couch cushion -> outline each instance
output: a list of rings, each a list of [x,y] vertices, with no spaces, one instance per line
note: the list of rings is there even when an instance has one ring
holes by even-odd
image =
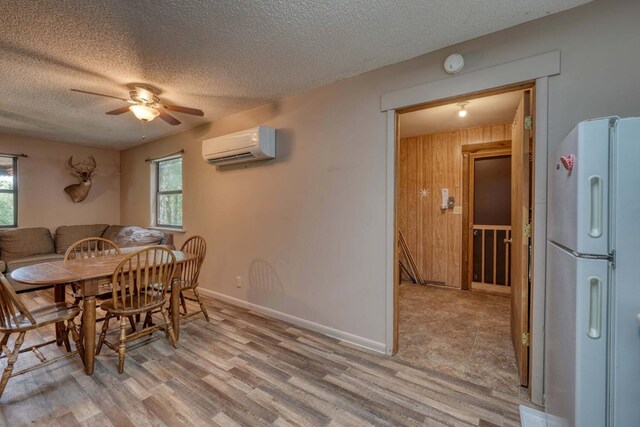
[[[6,270],[6,265],[5,261],[0,261],[0,273],[4,273]]]
[[[155,245],[161,244],[165,237],[164,233],[160,231],[147,229],[135,226],[128,226],[110,225],[105,231],[102,237],[113,241],[121,248],[138,246]]]
[[[64,256],[60,254],[53,253],[47,254],[34,255],[16,259],[6,262],[7,266],[7,271],[10,272],[14,271],[19,268],[26,266],[40,263],[45,262],[54,261],[58,261],[63,260]]]
[[[4,231],[0,232],[0,260],[9,261],[34,255],[47,254],[54,253],[54,243],[49,229],[42,227],[38,228],[22,228]]]
[[[93,237],[101,237],[108,226],[107,224],[90,224],[88,225],[83,225],[61,226],[56,229],[55,236],[55,249],[56,253],[64,255],[67,249],[74,243],[82,239]]]

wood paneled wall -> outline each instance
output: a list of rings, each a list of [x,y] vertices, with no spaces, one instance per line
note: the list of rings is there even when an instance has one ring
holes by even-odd
[[[499,124],[463,129],[459,131],[462,145],[507,141],[511,140],[512,123],[502,123],[504,124]]]
[[[511,123],[463,129],[458,131],[419,136],[401,139],[399,145],[398,198],[398,224],[406,239],[424,278],[429,281],[440,282],[452,287],[461,287],[462,238],[462,215],[454,215],[453,209],[440,210],[441,189],[448,188],[450,196],[455,198],[456,206],[461,206],[463,202],[462,185],[462,147],[466,145],[502,141],[511,139]],[[420,195],[426,189],[427,196]]]

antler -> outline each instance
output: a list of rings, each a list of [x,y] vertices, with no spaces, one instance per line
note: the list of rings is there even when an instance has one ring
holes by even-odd
[[[74,175],[80,175],[81,172],[78,167],[81,164],[73,164],[73,156],[71,156],[68,161],[67,164],[68,169],[70,169]]]
[[[84,181],[89,179],[96,174],[97,163],[94,156],[90,155],[87,160],[77,163],[73,164],[73,156],[70,157],[67,163],[67,167],[71,170],[72,174],[80,178]]]
[[[88,160],[88,171],[92,176],[95,172],[96,167],[97,169],[97,163],[93,155],[89,155]]]

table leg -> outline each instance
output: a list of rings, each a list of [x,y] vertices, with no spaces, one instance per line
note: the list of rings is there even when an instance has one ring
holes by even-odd
[[[85,371],[87,375],[92,375],[94,370],[95,352],[96,317],[96,305],[95,296],[85,296],[83,300],[83,330],[84,340],[85,362]]]
[[[57,303],[61,302],[65,302],[65,284],[54,284],[54,301]],[[63,339],[64,331],[65,327],[64,322],[58,322],[55,327],[56,333],[56,344],[60,347],[63,343]]]
[[[176,343],[179,339],[180,323],[180,288],[177,284],[173,284],[171,291],[170,299],[171,313],[171,319],[173,331],[175,335]]]

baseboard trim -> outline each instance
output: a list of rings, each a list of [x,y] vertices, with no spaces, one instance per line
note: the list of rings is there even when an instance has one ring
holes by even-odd
[[[549,416],[543,412],[523,405],[519,405],[520,418],[522,427],[561,427],[568,424],[562,422],[558,417]]]
[[[266,307],[213,291],[199,287],[199,292],[205,295],[239,307],[247,309],[290,323],[296,326],[302,327],[367,349],[383,354],[385,354],[385,344],[339,330],[295,316]]]

